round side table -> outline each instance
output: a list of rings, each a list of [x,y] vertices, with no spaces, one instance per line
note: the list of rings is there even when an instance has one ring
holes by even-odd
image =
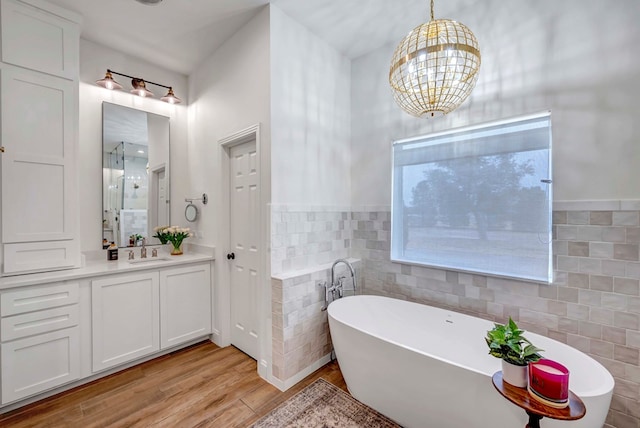
[[[540,420],[544,417],[561,420],[576,420],[582,418],[586,412],[585,406],[581,399],[570,391],[569,394],[569,404],[567,407],[560,409],[545,405],[531,397],[527,389],[516,387],[504,381],[503,383],[502,372],[498,371],[493,375],[492,380],[494,386],[501,395],[513,403],[525,410],[529,417],[529,421],[525,428],[540,428]]]

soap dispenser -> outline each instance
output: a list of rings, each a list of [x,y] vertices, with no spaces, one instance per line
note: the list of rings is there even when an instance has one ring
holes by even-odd
[[[118,260],[118,248],[115,244],[114,242],[111,242],[107,250],[107,259],[110,260]]]

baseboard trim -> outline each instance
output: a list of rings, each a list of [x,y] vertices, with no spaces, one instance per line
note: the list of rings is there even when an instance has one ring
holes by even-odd
[[[269,380],[268,378],[269,383],[270,383],[283,392],[287,390],[299,382],[312,373],[325,365],[331,361],[331,354],[329,353],[288,379],[283,381],[274,377],[272,374]]]

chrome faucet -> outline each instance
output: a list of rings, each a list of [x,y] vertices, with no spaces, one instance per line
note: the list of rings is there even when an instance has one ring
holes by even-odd
[[[333,264],[331,270],[331,284],[334,289],[338,292],[338,298],[343,297],[343,290],[342,280],[346,277],[341,277],[336,280],[335,269],[338,264],[342,263],[346,265],[350,271],[353,285],[353,289],[354,295],[357,287],[355,270],[354,269],[350,262],[345,259],[337,259]]]
[[[349,268],[351,274],[354,294],[355,294],[357,285],[355,270],[351,264],[345,259],[338,259],[333,264],[331,268],[331,281],[329,285],[326,282],[318,283],[318,285],[324,287],[325,295],[325,303],[321,310],[323,311],[327,310],[329,304],[333,301],[342,297],[344,291],[343,284],[344,276],[336,279],[336,274],[335,269],[338,264],[343,263]]]
[[[141,256],[141,258],[147,258],[147,257],[146,238],[142,238]]]

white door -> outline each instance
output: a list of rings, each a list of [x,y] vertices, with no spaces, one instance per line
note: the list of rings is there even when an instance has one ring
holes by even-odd
[[[158,185],[157,208],[158,215],[157,224],[158,226],[167,225],[169,224],[169,207],[167,197],[167,186],[165,174],[165,169],[163,168],[158,174]]]
[[[147,229],[149,238],[154,235],[154,228],[157,226],[164,226],[169,225],[168,181],[165,166],[161,166],[150,170],[149,189],[148,212],[148,220]],[[154,239],[152,243],[156,244],[160,242]]]
[[[230,263],[231,311],[231,343],[254,359],[258,357],[258,346],[257,285],[259,256],[258,252],[259,232],[258,221],[259,217],[258,178],[256,145],[255,140],[230,148],[230,239],[231,249],[227,257]]]

